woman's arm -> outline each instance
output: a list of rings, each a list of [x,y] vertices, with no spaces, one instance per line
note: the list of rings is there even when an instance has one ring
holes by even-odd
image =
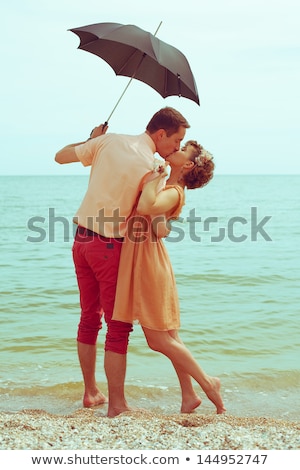
[[[162,173],[156,178],[149,182],[145,183],[138,203],[137,210],[139,214],[146,215],[150,215],[155,216],[168,213],[168,212],[178,205],[179,197],[178,191],[174,188],[171,188],[158,192],[158,187],[161,179],[165,177],[167,173]]]

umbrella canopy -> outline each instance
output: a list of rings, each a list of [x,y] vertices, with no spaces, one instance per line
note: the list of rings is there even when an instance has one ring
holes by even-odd
[[[71,29],[69,30],[79,36],[80,40],[79,48],[99,56],[111,66],[117,75],[127,76],[141,81],[147,84],[157,91],[163,98],[174,95],[185,97],[194,101],[199,105],[199,98],[196,84],[189,64],[185,56],[176,48],[160,40],[152,34],[134,25],[125,25],[117,23],[100,23]]]

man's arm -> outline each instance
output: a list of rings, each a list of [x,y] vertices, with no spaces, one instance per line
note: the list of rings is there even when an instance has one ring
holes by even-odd
[[[65,164],[75,162],[79,162],[79,160],[76,154],[75,149],[76,146],[85,143],[86,141],[82,142],[67,145],[57,152],[55,156],[55,161],[60,164]],[[88,140],[99,136],[105,134],[109,126],[102,124],[99,126],[95,127],[92,131]]]
[[[79,145],[84,142],[79,142],[81,143],[67,145],[56,153],[55,157],[55,161],[60,164],[65,164],[75,162],[79,162],[79,160],[76,154],[75,149],[75,145]]]

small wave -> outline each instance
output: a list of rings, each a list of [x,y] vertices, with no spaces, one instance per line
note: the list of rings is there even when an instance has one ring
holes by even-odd
[[[205,274],[176,274],[176,279],[178,282],[178,284],[187,285],[196,281],[201,281],[202,284],[209,283],[213,283],[229,285],[244,286],[254,286],[264,284],[272,284],[275,282],[287,281],[286,277],[281,276],[276,274],[262,276],[230,275],[226,273],[222,274],[218,273],[210,274],[206,272]]]
[[[230,374],[221,376],[222,388],[222,394],[228,413],[238,416],[268,416],[280,419],[284,418],[294,420],[300,419],[300,404],[299,389],[300,371],[282,371],[275,373],[267,369],[264,374]],[[0,385],[1,411],[9,411],[14,412],[26,409],[43,410],[51,413],[66,415],[82,408],[82,402],[83,386],[81,382],[69,382],[45,386],[33,386],[25,388],[14,387],[7,388]],[[175,383],[166,387],[156,384],[126,383],[126,398],[131,406],[139,407],[162,414],[172,414],[180,412],[181,398],[179,385]],[[201,406],[196,412],[201,414],[215,413],[214,407],[200,389],[196,389],[203,401]],[[105,415],[108,405],[102,405],[96,409],[101,415]],[[103,392],[107,393],[106,383],[98,383]]]

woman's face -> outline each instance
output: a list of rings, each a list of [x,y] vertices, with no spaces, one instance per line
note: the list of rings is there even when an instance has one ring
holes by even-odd
[[[194,152],[193,146],[189,145],[187,146],[183,146],[181,150],[175,152],[166,158],[166,161],[170,163],[171,168],[174,167],[182,167],[187,161],[191,160],[192,154],[193,156],[193,150]]]

